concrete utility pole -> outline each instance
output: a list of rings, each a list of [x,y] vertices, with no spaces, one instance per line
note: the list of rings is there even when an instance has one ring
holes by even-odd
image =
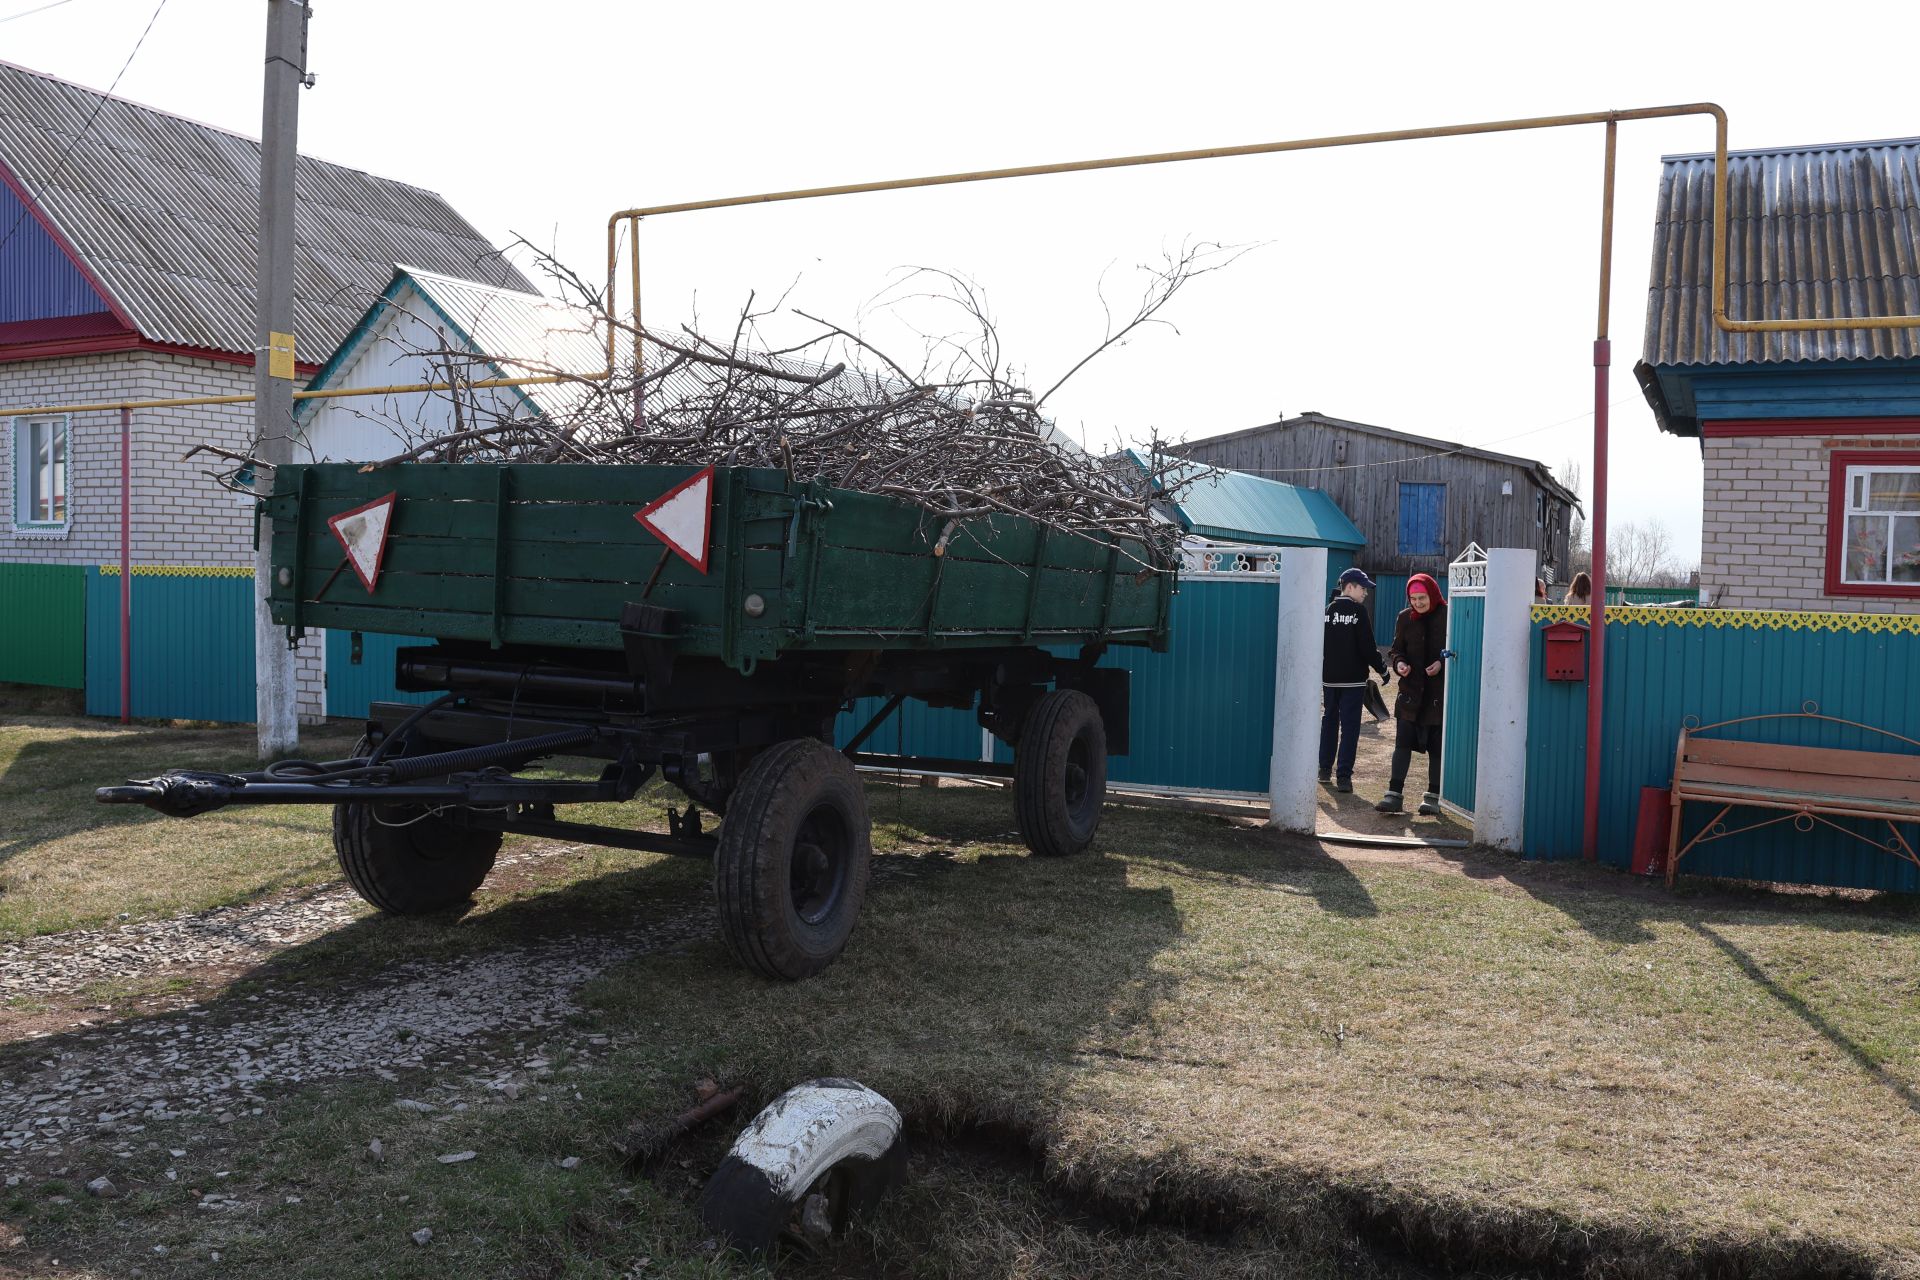
[[[269,12],[265,56],[258,249],[255,390],[255,457],[268,464],[291,462],[292,395],[296,369],[293,327],[293,302],[298,96],[302,84],[312,84],[306,68],[308,8],[303,0],[267,0]],[[298,744],[297,699],[294,654],[267,611],[266,597],[270,588],[272,523],[262,519],[255,565],[256,617],[257,745],[262,760],[290,753]]]

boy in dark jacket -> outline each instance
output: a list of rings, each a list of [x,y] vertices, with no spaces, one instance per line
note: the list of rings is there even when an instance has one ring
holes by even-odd
[[[1389,789],[1375,808],[1383,812],[1401,812],[1404,786],[1414,752],[1427,754],[1428,786],[1417,812],[1424,815],[1440,814],[1441,743],[1443,716],[1447,626],[1447,608],[1435,579],[1424,573],[1411,576],[1406,590],[1410,606],[1398,615],[1388,657],[1400,679],[1394,707],[1396,732]]]
[[[1350,568],[1340,575],[1338,591],[1326,608],[1323,644],[1323,713],[1319,754],[1319,777],[1322,782],[1334,781],[1337,792],[1351,792],[1361,711],[1364,703],[1369,667],[1386,677],[1386,666],[1374,641],[1372,619],[1364,601],[1375,584],[1360,568]]]

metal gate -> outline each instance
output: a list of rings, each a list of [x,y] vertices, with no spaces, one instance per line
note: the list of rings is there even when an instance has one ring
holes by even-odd
[[[1130,754],[1110,761],[1110,780],[1118,787],[1265,798],[1272,748],[1280,550],[1269,546],[1198,546],[1183,550],[1179,587],[1171,605],[1172,647],[1164,654],[1130,646],[1114,646],[1100,662],[1102,667],[1124,667],[1131,672]],[[971,710],[934,710],[909,701],[899,718],[877,730],[867,750],[909,756],[972,756],[956,747],[981,745],[981,732]],[[881,699],[866,699],[838,720],[836,737],[844,744],[882,704]],[[1302,655],[1317,683],[1320,653]],[[992,758],[1004,762],[1012,759],[1004,745],[992,743]]]
[[[1448,567],[1448,648],[1454,655],[1447,665],[1443,722],[1441,796],[1444,806],[1469,818],[1473,811],[1477,775],[1481,674],[1487,583],[1487,555],[1478,544],[1471,544]]]

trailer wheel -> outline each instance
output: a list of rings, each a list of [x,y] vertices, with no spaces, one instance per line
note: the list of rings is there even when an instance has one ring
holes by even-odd
[[[1029,850],[1041,856],[1064,856],[1081,853],[1090,845],[1100,821],[1107,776],[1106,735],[1096,702],[1078,690],[1054,690],[1042,696],[1027,715],[1015,752],[1014,794],[1017,823]]]
[[[756,756],[743,771],[730,798],[715,853],[715,894],[722,932],[730,949],[746,966],[767,977],[798,980],[822,971],[846,946],[865,895],[870,857],[870,829],[864,791],[850,760],[826,744],[811,738],[781,742]]]
[[[745,1254],[768,1254],[785,1240],[816,1250],[845,1231],[852,1218],[870,1212],[883,1195],[906,1177],[906,1155],[900,1114],[886,1098],[854,1081],[830,1078],[810,1081],[783,1094],[757,1116],[740,1135],[708,1183],[699,1209],[705,1225]]]
[[[492,869],[503,836],[499,833],[466,828],[420,806],[353,803],[335,805],[332,822],[334,848],[345,878],[362,898],[385,913],[400,915],[425,914],[467,901]],[[369,753],[364,738],[354,751],[356,758]]]

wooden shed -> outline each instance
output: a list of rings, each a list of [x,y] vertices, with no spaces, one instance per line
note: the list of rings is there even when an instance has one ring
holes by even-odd
[[[1322,492],[1355,524],[1366,540],[1366,567],[1374,574],[1402,575],[1423,572],[1444,576],[1448,562],[1471,543],[1489,547],[1532,547],[1539,553],[1542,577],[1560,583],[1572,576],[1568,564],[1571,521],[1580,499],[1537,461],[1310,412],[1268,424],[1173,446],[1173,451],[1194,460]]]

